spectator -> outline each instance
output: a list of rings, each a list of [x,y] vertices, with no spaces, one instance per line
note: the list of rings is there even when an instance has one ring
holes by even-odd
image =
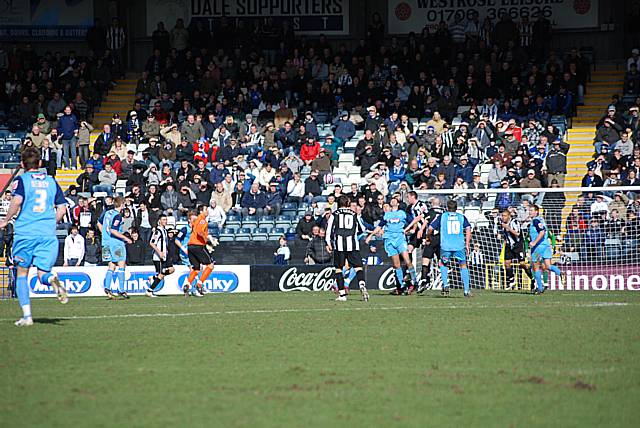
[[[78,184],[80,192],[85,192],[90,193],[94,191],[93,189],[100,184],[98,173],[94,169],[94,165],[91,163],[87,163],[85,167],[85,171],[77,177],[76,182]]]
[[[209,204],[207,216],[207,221],[210,227],[213,227],[217,229],[222,229],[226,221],[226,214],[222,207],[218,206],[215,199],[211,199]]]
[[[85,244],[84,251],[84,266],[90,267],[98,265],[102,259],[101,246],[100,241],[96,238],[94,229],[87,229],[86,236],[84,240]]]
[[[288,265],[291,256],[289,247],[288,247],[286,238],[282,235],[279,239],[279,245],[278,249],[274,253],[274,265]]]
[[[327,251],[326,236],[326,232],[324,228],[319,228],[318,235],[313,236],[306,248],[305,258],[304,260],[307,265],[325,264],[331,263],[332,254]]]
[[[64,261],[63,266],[81,266],[84,259],[85,249],[85,240],[78,232],[78,228],[75,224],[70,227],[69,235],[65,238],[64,247]]]
[[[69,105],[64,108],[64,113],[58,120],[58,127],[57,125],[58,132],[61,137],[61,142],[63,149],[63,161],[65,168],[69,168],[76,169],[76,143],[79,126],[75,115],[72,114],[72,109]]]
[[[127,265],[132,266],[140,266],[144,265],[145,257],[145,250],[146,244],[141,241],[139,233],[136,228],[130,228],[129,231],[131,242],[126,244],[127,261]]]
[[[308,203],[317,202],[321,200],[322,186],[318,178],[319,174],[318,170],[312,170],[309,177],[305,181],[305,201]]]
[[[296,228],[296,235],[299,240],[311,241],[314,235],[312,232],[314,228],[318,228],[313,218],[313,211],[307,211],[303,217],[298,221]]]
[[[80,160],[80,165],[84,166],[86,162],[89,158],[89,154],[90,134],[94,130],[93,126],[86,121],[82,121],[78,130],[77,139],[78,153]]]
[[[249,192],[245,193],[242,198],[241,204],[242,210],[242,215],[244,219],[250,216],[261,216],[263,212],[266,205],[266,198],[264,194],[260,189],[258,183],[254,182],[251,186]]]

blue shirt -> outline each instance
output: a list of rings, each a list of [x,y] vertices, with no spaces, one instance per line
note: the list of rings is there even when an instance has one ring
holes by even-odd
[[[430,226],[431,228],[440,232],[440,245],[442,250],[447,251],[458,251],[465,250],[466,246],[465,235],[465,231],[471,226],[467,218],[462,214],[455,212],[444,212],[433,221]]]
[[[56,206],[68,204],[62,191],[55,179],[45,173],[31,171],[18,176],[13,183],[13,195],[22,197],[21,209],[15,221],[14,232],[16,236],[38,237],[55,235],[56,225]]]
[[[400,235],[404,235],[404,229],[407,223],[407,216],[405,212],[401,210],[397,210],[395,211],[390,211],[385,213],[383,217],[384,233],[384,238],[397,237],[400,233]]]
[[[118,211],[114,209],[107,210],[109,211],[104,211],[99,220],[99,222],[102,226],[102,245],[106,246],[113,243],[124,242],[119,238],[115,237],[112,233],[112,231],[122,232],[123,223],[121,215]]]
[[[544,219],[539,216],[532,219],[532,220],[529,226],[529,231],[530,239],[532,243],[537,239],[540,234],[544,235],[540,242],[536,246],[531,248],[532,252],[539,248],[544,249],[542,248],[550,247],[550,242],[548,238],[548,233]]]

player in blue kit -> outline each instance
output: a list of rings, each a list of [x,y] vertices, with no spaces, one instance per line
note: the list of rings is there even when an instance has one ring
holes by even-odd
[[[533,275],[535,280],[536,286],[533,290],[534,294],[539,294],[544,292],[545,288],[543,282],[541,269],[555,273],[562,281],[563,277],[562,273],[558,267],[552,264],[551,260],[553,256],[553,250],[549,238],[545,221],[540,215],[540,208],[536,205],[531,205],[529,209],[529,214],[532,219],[529,228],[531,257],[533,269]]]
[[[383,233],[384,247],[387,254],[391,259],[393,267],[395,271],[397,282],[396,290],[392,294],[401,295],[405,291],[403,286],[404,280],[404,276],[401,264],[401,256],[407,266],[407,270],[411,278],[411,284],[406,291],[407,294],[412,294],[417,284],[416,272],[408,252],[408,246],[405,234],[405,228],[408,223],[406,212],[399,209],[399,202],[396,198],[392,198],[388,204],[385,204],[385,212],[381,224],[372,232],[366,241],[368,243],[373,235]]]
[[[131,241],[122,231],[123,222],[121,212],[124,207],[124,198],[119,196],[114,199],[114,204],[113,208],[103,212],[98,222],[98,227],[101,231],[102,235],[102,251],[103,261],[108,261],[108,269],[104,281],[104,289],[109,299],[115,299],[116,295],[114,291],[119,295],[126,299],[130,298],[125,289],[126,255],[126,243],[131,243]],[[113,279],[115,275],[118,283],[118,289],[113,289]]]
[[[14,239],[12,251],[14,262],[17,266],[16,293],[24,316],[15,322],[15,326],[29,326],[33,324],[30,303],[28,276],[30,267],[36,267],[40,284],[53,287],[59,301],[64,304],[68,302],[67,292],[52,269],[58,255],[58,241],[56,235],[56,224],[65,216],[67,203],[62,191],[54,178],[38,170],[40,163],[40,152],[34,148],[27,148],[21,153],[22,166],[26,172],[16,178],[13,184],[13,196],[5,218],[0,221],[0,228],[5,228],[8,222],[17,214],[14,227]]]
[[[467,256],[470,252],[471,232],[471,226],[467,218],[462,214],[457,212],[457,203],[454,199],[447,201],[447,211],[438,216],[431,224],[428,229],[428,238],[432,235],[435,230],[439,231],[440,235],[440,250],[441,252],[439,265],[443,284],[442,294],[448,296],[449,292],[448,271],[448,267],[454,257],[460,266],[460,274],[463,284],[465,297],[470,297],[470,278],[469,271],[467,267]]]

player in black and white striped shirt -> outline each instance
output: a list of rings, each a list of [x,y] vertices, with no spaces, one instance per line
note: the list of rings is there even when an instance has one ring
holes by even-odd
[[[362,258],[360,252],[360,247],[358,239],[359,235],[365,231],[365,229],[357,213],[350,208],[351,201],[348,197],[343,195],[338,198],[338,208],[331,216],[328,221],[326,231],[326,240],[328,252],[333,253],[336,283],[339,291],[338,301],[347,301],[347,295],[343,273],[343,268],[347,265],[355,271],[357,280],[363,299],[367,302],[369,298],[365,284]]]
[[[524,247],[524,242],[521,225],[518,219],[512,216],[509,209],[504,209],[500,215],[495,226],[494,232],[500,236],[504,242],[504,261],[506,276],[506,288],[511,290],[516,284],[514,270],[512,265],[513,261],[519,264],[525,273],[531,278],[531,274],[527,265]]]
[[[146,291],[146,295],[149,297],[156,297],[155,293],[155,289],[165,276],[172,274],[175,270],[172,259],[168,257],[169,243],[168,233],[166,228],[167,222],[167,218],[164,214],[159,216],[157,227],[153,229],[150,241],[150,245],[154,252],[153,255],[153,260],[156,270],[156,275],[148,278],[149,286]]]

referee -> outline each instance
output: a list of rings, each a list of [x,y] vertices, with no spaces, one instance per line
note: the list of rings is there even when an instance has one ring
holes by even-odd
[[[149,286],[146,291],[147,297],[156,297],[155,290],[159,283],[168,275],[172,274],[175,270],[173,264],[173,259],[169,255],[169,241],[167,227],[167,218],[163,213],[158,220],[157,227],[153,229],[150,241],[150,245],[153,250],[153,260],[157,274],[148,278]]]

